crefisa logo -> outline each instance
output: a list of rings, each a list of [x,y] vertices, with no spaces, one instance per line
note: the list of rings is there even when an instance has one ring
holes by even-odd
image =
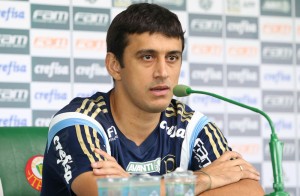
[[[36,155],[34,156],[33,156],[27,161],[25,169],[25,175],[27,180],[31,187],[32,187],[38,191],[41,191],[42,183],[42,173],[43,161],[44,157],[41,155]]]

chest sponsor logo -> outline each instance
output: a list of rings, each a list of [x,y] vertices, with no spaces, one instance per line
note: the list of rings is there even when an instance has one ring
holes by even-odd
[[[126,171],[130,173],[149,173],[160,172],[161,158],[157,158],[157,159],[151,161],[145,162],[129,162],[128,167],[127,165]]]
[[[168,126],[166,121],[162,121],[160,124],[160,128],[164,130],[166,130],[167,134],[172,138],[177,137],[184,138],[185,134],[185,131],[187,130],[180,128],[181,129],[177,129],[177,126]]]

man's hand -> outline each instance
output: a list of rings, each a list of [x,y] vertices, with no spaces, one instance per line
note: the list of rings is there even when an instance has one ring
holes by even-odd
[[[113,177],[125,177],[129,176],[117,162],[114,158],[105,152],[99,149],[95,149],[94,152],[100,154],[105,159],[100,161],[92,163],[91,165],[93,169],[93,171],[84,172],[75,178],[71,186],[72,190],[75,194],[79,196],[83,195],[96,196],[98,195],[98,188],[97,183],[96,183],[98,178]]]
[[[95,148],[94,152],[95,152],[104,157],[104,160],[92,163],[91,165],[93,169],[93,174],[97,176],[101,176],[105,177],[109,176],[110,177],[127,177],[131,175],[125,171],[117,162],[114,157],[111,156],[104,151],[103,151],[99,149]]]
[[[231,151],[227,151],[220,157],[212,163],[206,167],[200,170],[203,171],[209,175],[211,179],[203,173],[199,172],[194,172],[198,177],[198,182],[196,188],[196,193],[200,193],[204,191],[209,189],[209,185],[213,189],[236,182],[242,179],[248,179],[259,180],[261,175],[257,171],[251,164],[244,160],[240,154],[236,152]],[[204,183],[207,186],[203,186]]]

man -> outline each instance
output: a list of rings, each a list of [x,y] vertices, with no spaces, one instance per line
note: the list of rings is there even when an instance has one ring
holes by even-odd
[[[215,189],[245,179],[250,179],[250,181],[244,181],[236,186],[226,186],[228,190],[236,192],[238,186],[244,191],[257,189],[259,194],[263,193],[258,183],[259,173],[236,152],[232,152],[220,130],[202,114],[194,111],[186,105],[173,99],[172,89],[178,82],[182,60],[182,54],[184,47],[184,33],[177,16],[168,10],[157,5],[143,3],[132,5],[115,17],[107,33],[107,44],[106,67],[114,81],[114,88],[107,93],[99,92],[88,98],[76,98],[56,114],[51,121],[43,168],[43,176],[42,195],[97,195],[96,179],[109,176],[118,177],[127,177],[135,173],[147,173],[151,175],[161,175],[173,171],[178,167],[194,171],[197,176],[196,195],[210,189]]]

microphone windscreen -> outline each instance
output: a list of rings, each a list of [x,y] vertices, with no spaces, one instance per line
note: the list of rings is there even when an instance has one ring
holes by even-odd
[[[182,97],[190,95],[189,94],[187,91],[187,89],[191,88],[185,85],[176,85],[173,89],[173,94],[178,97]]]

